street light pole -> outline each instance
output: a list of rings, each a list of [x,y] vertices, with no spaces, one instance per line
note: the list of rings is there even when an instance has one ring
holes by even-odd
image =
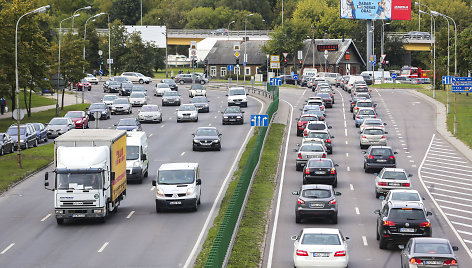
[[[245,16],[245,38],[244,45],[245,45],[244,49],[243,64],[243,69],[244,83],[245,85],[246,79],[245,69],[247,62],[246,64],[247,58],[247,17],[253,16],[254,14],[253,15],[252,13]]]
[[[17,136],[18,148],[17,152],[18,162],[18,168],[22,168],[21,154],[20,137],[20,117],[19,94],[19,86],[18,63],[18,28],[20,20],[25,16],[31,14],[40,13],[44,13],[49,7],[50,9],[50,5],[46,5],[24,14],[19,18],[16,24],[15,33],[15,69],[16,95],[16,99],[17,121],[17,130],[18,138]]]
[[[383,57],[384,53],[384,29],[385,25],[389,25],[391,23],[384,23],[384,20],[382,20],[382,30],[381,47],[381,57]],[[385,82],[384,73],[384,68],[383,61],[385,61],[385,59],[381,58],[382,62],[382,70],[381,68],[382,74],[382,78],[381,83],[383,83]]]
[[[230,25],[233,23],[235,23],[234,19],[233,21],[231,21],[228,25],[227,30],[228,28],[228,41],[230,38],[230,32],[229,28],[230,30]]]
[[[90,10],[91,8],[91,6],[85,6],[87,7],[83,7],[78,9],[73,12],[73,15],[75,15],[78,11],[83,10]],[[72,20],[72,28],[74,28],[74,21],[75,17],[73,17]]]
[[[87,25],[88,21],[95,18],[105,14],[106,13],[101,13],[94,15],[87,19],[85,23],[84,36],[84,40],[83,55],[83,59],[84,63],[83,66],[83,72],[85,76],[85,64],[86,58],[85,49],[85,45],[87,29]],[[84,95],[85,91],[83,87],[82,89],[82,103],[84,103]]]
[[[61,53],[61,44],[62,26],[62,22],[63,22],[72,18],[74,18],[80,16],[80,12],[76,14],[63,20],[60,23],[60,27],[58,41],[58,66],[57,81],[56,100],[56,116],[58,116],[59,112],[59,99],[60,77]]]
[[[429,10],[430,13],[425,12],[420,10],[419,13],[426,14],[430,16],[431,20],[431,34],[433,42],[432,58],[433,72],[433,83],[431,83],[431,87],[433,91],[433,98],[436,99],[436,91],[435,89],[436,85],[435,83],[436,79],[435,60],[436,60],[435,47],[436,42],[435,35],[435,20],[433,16],[433,14],[431,14],[431,9],[427,6],[426,5],[415,2],[415,5],[421,5],[425,7]]]
[[[111,46],[111,37],[110,22],[110,18],[109,13],[104,13],[107,14],[108,20],[108,34],[109,32],[108,41],[108,56],[109,72],[108,70],[109,76],[109,81],[111,78]]]

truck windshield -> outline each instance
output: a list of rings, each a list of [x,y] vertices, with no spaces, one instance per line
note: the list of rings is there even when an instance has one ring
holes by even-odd
[[[186,184],[193,183],[194,179],[194,170],[160,170],[158,173],[158,184]]]
[[[126,160],[135,160],[139,158],[139,146],[127,146],[126,149]]]
[[[97,189],[101,189],[102,181],[103,181],[101,173],[57,173],[57,189],[61,190],[82,190]]]

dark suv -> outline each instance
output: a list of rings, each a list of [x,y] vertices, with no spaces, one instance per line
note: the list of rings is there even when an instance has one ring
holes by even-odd
[[[310,158],[305,166],[303,174],[303,184],[328,184],[334,186],[332,187],[337,187],[337,175],[336,168],[337,164],[334,164],[332,160],[327,158]]]
[[[390,202],[385,205],[382,210],[375,210],[374,213],[378,214],[377,223],[376,237],[379,242],[379,248],[386,249],[389,243],[406,243],[411,237],[430,237],[432,233],[430,221],[425,217],[433,214],[430,212],[426,212],[421,204],[409,202],[395,201],[397,202]]]
[[[391,147],[387,146],[370,146],[368,150],[361,153],[365,154],[364,158],[364,172],[368,172],[373,169],[380,170],[385,167],[390,168],[396,168],[396,160],[394,155],[398,152],[394,152]]]
[[[326,218],[330,219],[333,223],[337,224],[338,209],[335,197],[342,194],[338,192],[334,192],[332,185],[310,184],[308,185],[303,185],[299,191],[292,192],[292,194],[298,196],[297,202],[295,209],[296,223],[300,223],[305,218]]]

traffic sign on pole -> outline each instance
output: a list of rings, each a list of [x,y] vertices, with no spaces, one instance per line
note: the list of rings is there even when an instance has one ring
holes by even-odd
[[[289,53],[284,52],[283,54],[284,58],[287,58],[288,54]]]
[[[303,54],[302,50],[299,50],[298,53],[298,58],[299,60],[303,59]]]
[[[397,78],[397,74],[395,73],[394,73],[391,75],[392,79],[396,79]]]
[[[453,76],[442,76],[442,84],[452,84],[452,80]]]
[[[267,127],[268,125],[268,115],[251,115],[251,126],[260,126]]]
[[[237,57],[241,56],[240,55],[240,54],[237,50],[235,53],[234,51],[234,56]]]
[[[234,70],[234,66],[232,65],[227,65],[227,70],[229,71],[233,71]]]

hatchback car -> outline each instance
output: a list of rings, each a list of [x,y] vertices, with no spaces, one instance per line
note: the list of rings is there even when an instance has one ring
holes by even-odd
[[[142,106],[147,104],[147,99],[145,94],[141,92],[132,92],[129,97],[129,101],[132,106]]]
[[[331,139],[335,138],[326,130],[320,130],[318,131],[309,131],[307,135],[303,137],[302,142],[303,144],[307,141],[323,141],[326,147],[328,155],[333,153],[332,143]]]
[[[371,118],[375,118],[378,116],[373,108],[360,108],[355,115],[355,125],[357,129],[361,124],[362,124],[365,119]]]
[[[89,120],[95,120],[95,117],[97,114],[99,119],[103,119],[105,120],[110,118],[111,116],[111,114],[110,107],[109,107],[104,103],[92,103],[87,109],[87,113],[89,117]]]
[[[417,203],[423,207],[424,207],[423,200],[425,200],[425,198],[421,196],[417,190],[409,189],[394,189],[389,191],[385,197],[383,196],[378,197],[382,200],[381,207],[382,209],[388,202],[392,201],[413,202]]]
[[[206,96],[206,90],[204,86],[202,85],[196,84],[192,84],[189,90],[189,97],[194,98],[192,97],[199,96]]]
[[[103,84],[103,90],[104,92],[113,93],[119,92],[119,91],[121,87],[121,82],[118,81],[108,80]]]
[[[171,90],[176,91],[178,90],[178,86],[173,79],[163,79],[159,81],[161,82],[159,83],[164,83],[168,84],[171,89]]]
[[[90,74],[86,74],[86,77],[84,79],[88,81],[89,83],[97,85],[99,81],[94,75]]]
[[[175,82],[180,84],[182,85],[186,83],[192,83],[193,81],[196,83],[204,84],[207,82],[198,75],[188,74],[179,74],[174,78]]]
[[[332,159],[324,158],[312,158],[308,160],[308,161],[304,169],[303,176],[303,184],[328,184],[334,186],[332,187],[337,187],[337,175],[336,168],[338,165],[333,163]]]
[[[113,103],[114,100],[118,98],[116,95],[104,95],[102,101],[104,103],[108,106],[110,107]]]
[[[307,123],[310,121],[318,121],[318,117],[315,115],[308,114],[304,114],[299,117],[301,118],[296,118],[297,122],[297,136],[302,136],[302,134],[305,128]]]
[[[172,91],[169,85],[170,84],[164,83],[157,83],[154,89],[154,96],[163,96],[165,92],[167,92]]]
[[[344,268],[348,266],[349,259],[348,246],[346,241],[348,241],[350,237],[344,237],[339,229],[329,228],[304,228],[298,235],[290,237],[294,242],[293,259],[294,263],[294,267],[340,267]]]
[[[143,74],[135,72],[125,72],[121,74],[121,77],[126,77],[129,81],[134,82],[140,83],[141,84],[145,83],[148,84],[152,82],[152,78],[150,77],[144,76]]]
[[[305,218],[327,218],[336,224],[337,223],[338,209],[336,200],[336,196],[342,195],[338,192],[334,192],[332,185],[312,184],[308,185],[303,185],[300,190],[301,191],[292,192],[292,194],[298,196],[297,202],[295,208],[295,219],[296,223],[300,223]]]
[[[401,252],[401,268],[433,267],[450,268],[457,268],[459,264],[454,252],[458,250],[458,246],[451,246],[449,240],[442,238],[420,237],[415,237],[410,239]]]
[[[243,113],[244,113],[239,106],[228,106],[222,113],[222,123],[223,125],[230,124],[244,124],[244,117]]]
[[[28,123],[33,126],[37,134],[37,139],[39,144],[40,143],[47,142],[48,140],[47,134],[47,130],[43,123],[39,123]]]
[[[141,123],[135,118],[121,118],[118,123],[115,123],[116,128],[117,130],[136,131],[142,131]]]
[[[141,122],[156,122],[161,123],[162,121],[162,113],[158,105],[145,105],[144,104],[138,113],[138,121]]]
[[[81,81],[75,84],[74,83],[74,88],[78,89],[77,90],[77,91],[88,90],[86,91],[91,91],[92,86],[90,82],[89,83],[86,79],[82,79]]]
[[[395,155],[398,152],[394,152],[391,147],[385,146],[370,146],[367,151],[363,151],[364,157],[364,172],[368,172],[372,169],[381,169],[386,167],[389,168],[396,168],[396,162]]]
[[[112,105],[111,106],[111,115],[120,113],[125,114],[130,114],[132,113],[132,109],[131,105],[128,100],[129,99],[123,98],[119,98],[114,100]]]
[[[19,144],[22,149],[27,149],[32,147],[36,147],[38,145],[37,134],[32,125],[24,124],[19,127],[20,134],[19,138],[20,138]],[[18,127],[15,123],[14,125],[12,125],[8,128],[7,133],[11,138],[14,143],[14,146],[16,150],[18,147]]]
[[[89,118],[86,112],[82,111],[70,111],[66,113],[64,117],[72,119],[75,125],[75,128],[80,128],[82,129],[89,128],[88,122],[89,124]]]
[[[144,94],[146,97],[147,95],[147,91],[145,87],[141,85],[133,85],[131,92],[131,93],[136,92],[140,92]]]
[[[296,169],[297,171],[301,171],[308,161],[309,159],[314,158],[325,158],[327,155],[327,153],[324,146],[318,143],[305,143],[301,145],[297,151],[296,165]]]
[[[204,96],[197,96],[193,98],[192,97],[191,103],[195,105],[197,108],[199,113],[200,112],[204,112],[208,113],[209,111],[209,103],[208,99]]]
[[[359,96],[356,96],[354,97],[350,100],[350,112],[353,112],[354,106],[356,105],[357,101],[361,100],[365,100],[367,98]]]
[[[412,174],[407,174],[404,169],[396,168],[383,168],[379,174],[375,174],[376,176],[375,180],[376,198],[379,198],[380,195],[385,194],[391,190],[398,189],[411,189],[411,182],[410,177],[412,177]]]
[[[176,108],[177,114],[177,122],[179,123],[183,121],[192,121],[197,122],[198,120],[198,111],[195,105],[193,104],[182,104],[177,110]]]
[[[56,117],[52,119],[51,119],[47,125],[46,127],[48,131],[48,138],[54,138],[59,136],[67,132],[71,129],[75,128],[75,125],[71,118],[60,117]]]
[[[378,118],[374,118],[376,119],[365,119],[361,125],[360,124],[360,129],[361,133],[365,128],[375,128],[384,129],[387,124],[382,122],[382,120]]]
[[[221,136],[222,134],[214,127],[199,127],[195,133],[191,135],[193,135],[193,151],[210,149],[220,151],[221,149]]]
[[[320,96],[325,104],[327,108],[332,108],[333,106],[334,101],[330,93],[323,92],[319,92],[318,94],[317,92],[317,96]]]
[[[305,129],[303,132],[303,136],[306,137],[310,131],[314,131],[325,130],[331,129],[332,127],[327,125],[326,122],[322,121],[309,121],[306,125]]]
[[[165,92],[162,98],[162,106],[173,105],[177,105],[178,107],[181,103],[181,98],[178,92],[176,91],[168,91],[170,92]]]
[[[361,99],[359,100],[358,100],[353,108],[353,119],[355,119],[355,115],[356,115],[359,109],[364,108],[374,108],[375,110],[376,105],[369,99]]]
[[[380,210],[375,210],[374,213],[378,215],[377,221],[376,236],[377,240],[379,240],[379,248],[384,249],[388,247],[389,243],[399,244],[403,244],[413,237],[430,237],[432,233],[431,223],[426,217],[433,214],[430,212],[426,212],[423,207],[411,202],[389,202]]]
[[[0,133],[0,155],[3,155],[8,153],[12,153],[15,151],[15,147],[13,139],[6,133]]]
[[[387,139],[385,135],[389,133],[385,131],[382,129],[376,128],[372,128],[368,127],[370,128],[365,128],[362,132],[358,132],[360,133],[360,148],[362,149],[367,148],[372,145],[376,145],[385,146],[387,145]]]

